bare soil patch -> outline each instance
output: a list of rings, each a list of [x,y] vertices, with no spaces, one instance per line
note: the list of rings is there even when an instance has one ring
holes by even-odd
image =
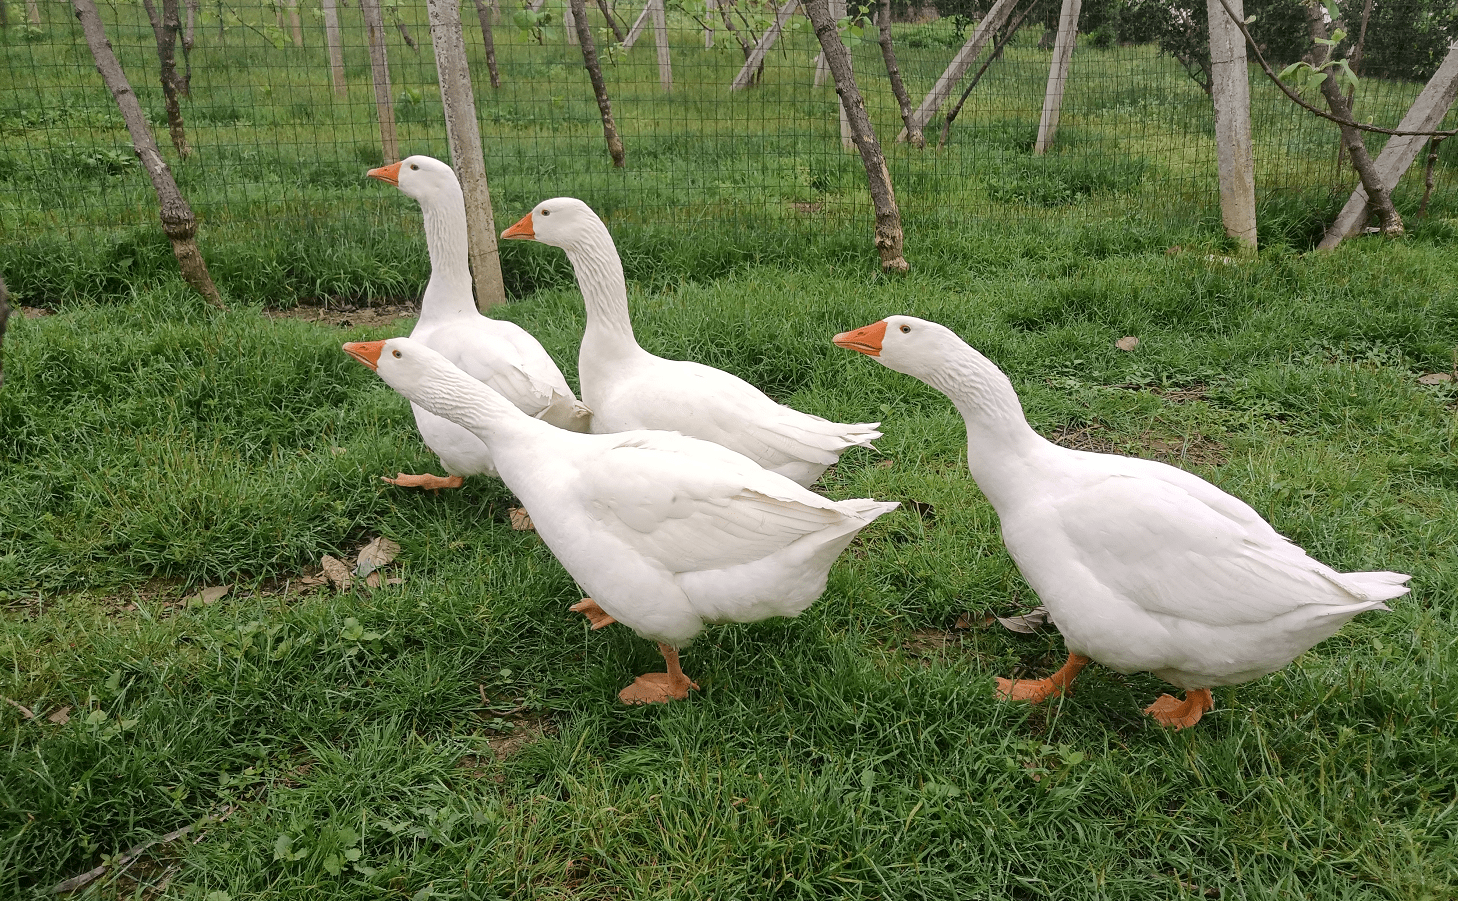
[[[414,317],[420,313],[418,303],[399,303],[368,306],[351,304],[331,305],[304,305],[282,310],[266,310],[265,315],[270,319],[293,319],[320,323],[341,328],[373,327],[390,325],[399,320]]]

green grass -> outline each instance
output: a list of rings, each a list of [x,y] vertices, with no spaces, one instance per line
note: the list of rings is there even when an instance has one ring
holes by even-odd
[[[257,306],[213,312],[173,280],[11,324],[0,404],[0,693],[37,711],[35,722],[0,705],[0,895],[25,898],[140,842],[231,806],[198,840],[155,848],[130,873],[175,898],[600,898],[1131,899],[1192,897],[1446,899],[1458,892],[1458,577],[1455,389],[1417,385],[1418,374],[1449,369],[1458,339],[1458,245],[1440,224],[1399,243],[1362,242],[1317,256],[1274,247],[1252,262],[1219,263],[1217,241],[1150,223],[1032,223],[936,240],[908,279],[880,279],[851,235],[796,264],[732,262],[711,277],[634,282],[635,325],[645,347],[731,369],[802,409],[841,419],[884,419],[880,453],[851,452],[824,482],[828,495],[924,501],[884,517],[835,565],[827,594],[798,619],[708,629],[684,660],[703,690],[670,708],[623,709],[613,692],[656,663],[653,646],[616,627],[593,633],[568,608],[581,594],[537,538],[506,525],[507,490],[485,479],[437,497],[382,485],[377,474],[433,468],[402,400],[337,349],[342,340],[398,334],[263,318]],[[827,342],[831,333],[906,311],[947,323],[1006,369],[1037,429],[1136,453],[1189,444],[1185,466],[1249,501],[1284,533],[1336,568],[1410,571],[1414,589],[1389,614],[1364,616],[1278,674],[1216,693],[1217,709],[1193,730],[1169,735],[1138,713],[1164,688],[1155,679],[1090,668],[1073,698],[1038,710],[993,700],[992,676],[1058,662],[1058,637],[951,628],[958,618],[1019,610],[1035,600],[1000,545],[996,518],[965,472],[963,425],[942,396]],[[403,585],[371,592],[283,592],[322,553],[344,554],[375,533],[400,542]],[[572,379],[582,306],[575,289],[548,287],[503,312],[539,336]],[[221,602],[180,610],[170,602],[212,583],[236,586]],[[87,897],[134,897],[136,883],[104,880]],[[523,246],[531,265],[557,272],[559,251]],[[488,747],[514,731],[525,741],[502,761]],[[65,727],[38,719],[61,705],[73,708]],[[1133,354],[1113,348],[1128,333],[1142,340]]]

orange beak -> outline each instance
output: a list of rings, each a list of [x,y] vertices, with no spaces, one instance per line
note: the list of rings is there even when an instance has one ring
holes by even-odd
[[[869,356],[876,357],[880,355],[887,325],[886,321],[882,320],[867,326],[838,334],[832,340],[836,345],[863,353]]]
[[[399,183],[398,179],[401,163],[397,162],[390,165],[377,168],[371,169],[366,173],[368,177],[374,178],[387,183],[398,187]]]
[[[501,236],[504,239],[515,239],[534,240],[535,236],[531,212],[529,212],[516,223],[504,231]]]
[[[385,341],[372,341],[370,342],[352,342],[343,344],[341,349],[372,370],[377,370],[378,363]]]

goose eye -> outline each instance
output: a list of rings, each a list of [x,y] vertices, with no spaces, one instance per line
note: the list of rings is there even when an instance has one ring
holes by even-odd
[[[391,352],[395,358],[401,358],[402,356],[401,351],[395,350]]]
[[[419,168],[418,164],[413,164],[410,166],[411,170],[418,170]]]
[[[911,331],[911,327],[908,325],[902,325],[899,330],[903,333],[908,333]]]
[[[550,211],[549,210],[545,208],[541,210],[541,215],[545,217],[546,216],[550,215]]]

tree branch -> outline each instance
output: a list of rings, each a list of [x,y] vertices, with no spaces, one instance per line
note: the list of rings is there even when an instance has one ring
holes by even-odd
[[[1364,124],[1326,112],[1304,101],[1283,82],[1279,78],[1264,58],[1259,46],[1240,17],[1236,15],[1227,0],[1219,0],[1221,5],[1236,24],[1252,49],[1260,66],[1269,79],[1293,102],[1319,117],[1343,126],[1365,131],[1393,136],[1410,136],[1447,137],[1458,134],[1458,130],[1440,131],[1405,131],[1389,129]]]

